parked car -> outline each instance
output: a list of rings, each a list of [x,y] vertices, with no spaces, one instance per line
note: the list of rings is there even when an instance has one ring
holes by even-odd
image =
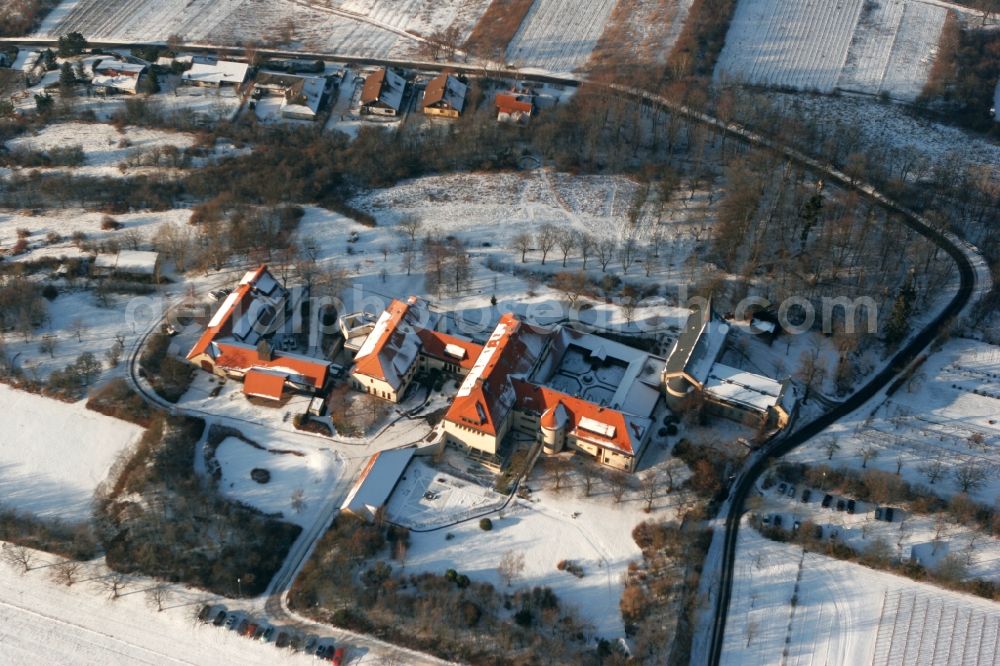
[[[804,503],[808,503],[811,497],[811,490],[807,488],[803,490],[801,497],[801,501]]]
[[[306,654],[314,654],[318,642],[318,638],[313,635],[306,638],[303,650]]]
[[[790,497],[794,498],[796,494],[796,488],[794,485],[790,485],[788,489],[787,496]]]
[[[776,514],[773,519],[773,523],[775,527],[781,527],[782,525],[782,517],[780,514]]]
[[[778,493],[782,495],[784,495],[787,489],[787,484],[783,482],[778,485]]]
[[[256,628],[251,636],[252,640],[261,640],[264,632],[266,631],[267,625],[263,624],[259,624]]]
[[[821,506],[824,508],[829,508],[833,501],[833,496],[830,494],[826,494],[823,499]]]
[[[211,605],[203,605],[198,614],[198,620],[204,623],[211,622]]]
[[[852,499],[847,501],[847,513],[852,514],[854,514],[856,509],[856,501]]]
[[[823,538],[823,529],[822,525],[814,525],[814,533],[813,535],[815,539],[820,540]]]
[[[890,507],[886,507],[883,513],[883,517],[886,522],[893,522],[894,518],[894,508]]]
[[[253,638],[257,633],[259,626],[257,623],[249,623],[243,632],[241,632],[241,635],[248,638]]]
[[[237,633],[242,636],[245,635],[246,630],[250,622],[246,619],[242,619],[239,623],[236,629]]]
[[[762,519],[762,523],[765,527],[766,526],[770,525],[771,520],[771,516],[769,515],[765,515]]]
[[[846,502],[842,499],[838,499],[836,503],[836,509],[839,513],[840,512],[844,511],[846,507]]]
[[[275,630],[273,626],[267,625],[261,635],[259,640],[262,642],[270,642]]]
[[[315,657],[322,659],[327,659],[328,652],[332,652],[334,646],[326,644],[320,644],[315,653]]]
[[[305,641],[304,637],[300,634],[294,634],[290,637],[289,644],[289,648],[296,652],[302,651]]]
[[[236,627],[239,620],[239,615],[234,612],[228,615],[226,619],[225,625],[227,629],[232,630]]]
[[[280,631],[275,642],[275,646],[279,648],[286,648],[289,644],[289,634],[285,631]]]
[[[226,612],[223,608],[223,610],[219,610],[215,617],[213,621],[214,626],[222,626],[226,619]]]
[[[331,660],[334,666],[342,666],[345,651],[343,647],[338,647],[335,651]]]

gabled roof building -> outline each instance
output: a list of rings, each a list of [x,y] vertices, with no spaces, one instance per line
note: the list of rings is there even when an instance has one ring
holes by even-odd
[[[362,90],[360,101],[360,109],[362,114],[371,115],[396,116],[402,112],[402,103],[406,86],[406,80],[392,69],[383,67],[367,77]]]
[[[273,338],[300,314],[304,293],[300,290],[283,288],[269,272],[265,265],[246,273],[235,290],[229,294],[209,321],[206,329],[187,355],[187,360],[206,371],[244,381],[244,393],[249,396],[280,400],[285,390],[313,393],[324,389],[328,377],[330,364],[324,360],[272,348]]]
[[[457,118],[461,116],[464,110],[467,85],[448,73],[443,73],[429,82],[425,89],[422,104],[424,113],[428,115],[451,118]]]

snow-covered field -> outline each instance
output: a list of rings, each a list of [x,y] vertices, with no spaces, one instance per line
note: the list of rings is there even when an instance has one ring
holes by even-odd
[[[519,67],[531,67],[557,73],[570,73],[585,63],[604,30],[607,20],[615,4],[615,0],[590,0],[584,3],[574,0],[535,0],[519,29],[507,47],[506,59]]]
[[[781,0],[742,0],[737,6],[716,71],[716,77],[750,83],[829,92],[837,88],[875,94],[884,92],[896,98],[912,101],[920,92],[928,74],[947,12],[943,7],[914,0],[844,0],[840,2],[785,2]]]
[[[194,145],[194,138],[190,134],[127,126],[121,133],[111,124],[70,122],[44,126],[36,135],[19,137],[7,142],[6,147],[11,150],[29,150],[46,151],[56,148],[65,148],[77,145],[81,147],[85,156],[85,165],[74,169],[75,174],[96,176],[122,176],[118,166],[128,159],[157,148],[172,146],[183,149]],[[133,175],[133,169],[127,169]]]
[[[126,3],[108,3],[103,0],[64,0],[47,18],[38,31],[39,36],[60,35],[75,30],[92,39],[133,41],[162,40],[174,34],[189,42],[219,44],[240,44],[253,41],[306,50],[375,57],[404,57],[414,55],[421,44],[419,36],[452,26],[466,37],[487,5],[489,0],[346,0],[330,3],[313,0],[131,0]]]
[[[995,663],[1000,616],[998,605],[976,597],[949,592],[894,575],[802,551],[800,547],[768,541],[746,525],[741,530],[731,602],[721,663],[742,666],[770,664],[821,665],[838,664],[948,664]]]
[[[754,513],[763,518],[781,515],[783,528],[789,529],[797,519],[803,523],[808,521],[822,528],[824,539],[830,540],[835,532],[837,542],[845,543],[861,553],[881,539],[889,546],[895,556],[903,561],[913,558],[932,572],[949,555],[960,558],[965,570],[965,579],[1000,580],[1000,539],[988,536],[979,531],[937,516],[910,513],[897,506],[891,523],[875,518],[876,505],[860,501],[856,502],[856,512],[837,511],[834,501],[829,508],[822,508],[823,489],[811,488],[810,502],[801,502],[802,492],[807,489],[806,485],[796,486],[795,498],[779,492],[780,486],[776,484],[769,489],[761,491],[762,501]],[[835,500],[846,499],[834,494]]]
[[[531,500],[515,499],[501,513],[491,515],[494,530],[484,533],[475,520],[432,532],[412,534],[406,565],[409,570],[442,572],[451,567],[473,578],[504,587],[496,569],[502,555],[508,550],[525,554],[524,574],[514,582],[515,587],[542,585],[550,586],[562,602],[575,607],[583,618],[594,625],[596,635],[611,639],[624,635],[619,603],[623,588],[622,575],[630,561],[641,561],[642,555],[631,535],[633,528],[643,520],[667,520],[675,518],[679,497],[663,494],[656,499],[652,514],[643,512],[644,502],[633,489],[621,504],[613,504],[608,486],[596,481],[591,498],[583,497],[582,480],[575,473],[557,494],[540,464],[525,483],[533,491]],[[555,567],[563,559],[574,561],[583,567],[585,577],[579,578]],[[578,457],[572,461],[576,465],[595,464]]]
[[[281,514],[281,519],[308,527],[314,523],[325,503],[329,502],[339,476],[340,462],[336,455],[328,450],[290,450],[272,444],[263,450],[235,437],[228,437],[217,447],[216,456],[222,475],[218,485],[221,495],[258,509],[267,514]],[[251,479],[251,471],[258,468],[270,472],[270,480],[264,485]]]
[[[85,409],[84,402],[69,404],[14,389],[0,383],[0,403],[3,407],[0,422],[3,439],[0,443],[0,504],[29,512],[44,518],[56,518],[69,522],[87,521],[91,514],[91,501],[95,488],[104,480],[119,453],[139,438],[142,432],[141,427]],[[7,629],[0,620],[0,633]]]
[[[859,410],[790,454],[791,461],[857,468],[863,466],[860,451],[869,446],[877,450],[877,456],[868,461],[868,467],[896,473],[897,459],[902,461],[901,475],[908,481],[929,486],[934,491],[946,496],[959,491],[953,472],[959,466],[968,463],[981,467],[987,474],[985,484],[969,494],[979,500],[992,505],[1000,491],[1000,410],[1000,348],[972,340],[956,339],[950,341],[919,368],[913,379],[875,409]],[[932,485],[922,468],[938,461],[946,473]],[[832,436],[840,446],[830,461],[822,445]]]

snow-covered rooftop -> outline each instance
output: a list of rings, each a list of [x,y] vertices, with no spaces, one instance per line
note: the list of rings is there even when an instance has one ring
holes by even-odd
[[[782,384],[770,378],[721,364],[717,363],[711,367],[705,387],[705,391],[714,396],[727,402],[740,404],[761,411],[766,411],[777,404],[782,392]]]
[[[236,85],[242,84],[246,78],[249,66],[245,63],[221,60],[213,64],[194,62],[191,68],[182,75],[182,80],[187,82],[202,83],[217,85],[223,83],[228,83]]]
[[[417,449],[411,448],[382,451],[374,455],[369,461],[343,503],[341,510],[366,518],[372,518],[379,508],[385,504]]]

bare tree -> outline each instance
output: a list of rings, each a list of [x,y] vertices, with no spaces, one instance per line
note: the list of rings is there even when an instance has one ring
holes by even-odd
[[[663,472],[667,482],[667,487],[666,492],[671,493],[675,490],[676,474],[680,471],[678,464],[674,459],[670,459],[663,468]]]
[[[556,458],[551,460],[547,466],[553,481],[553,490],[557,493],[561,491],[562,487],[566,480],[568,475],[568,468],[564,460]]]
[[[123,589],[127,586],[128,580],[125,575],[119,572],[112,571],[107,575],[101,578],[96,581],[99,586],[108,593],[109,599],[114,600],[118,599],[122,594]]]
[[[89,328],[86,322],[81,318],[74,318],[71,323],[71,331],[78,338],[78,343],[82,341],[83,334],[87,332]]]
[[[50,355],[50,358],[54,358],[54,352],[58,344],[58,339],[53,333],[45,333],[42,337],[39,343],[39,351],[42,353],[46,353]]]
[[[643,499],[646,501],[645,512],[651,513],[654,501],[657,495],[658,487],[658,476],[655,470],[649,470],[641,477],[640,484],[640,488]]]
[[[617,471],[612,473],[609,480],[611,490],[615,503],[621,503],[628,486],[628,480],[624,473]]]
[[[595,252],[603,272],[607,272],[607,267],[614,258],[617,247],[616,241],[612,239],[605,239],[596,243],[594,247]]]
[[[903,467],[905,463],[905,458],[901,455],[896,456],[896,475],[899,476]]]
[[[812,392],[819,392],[821,388],[827,372],[827,368],[820,358],[820,350],[817,346],[811,350],[801,353],[799,369],[797,373],[797,378],[805,385],[805,394],[803,398],[804,402],[808,400]]]
[[[580,471],[584,486],[584,496],[589,497],[592,493],[595,476],[595,471],[592,464],[586,462],[580,467]]]
[[[841,448],[840,444],[833,437],[829,437],[824,440],[822,447],[828,456],[828,460],[832,460],[833,455]]]
[[[122,345],[116,341],[105,352],[105,357],[110,367],[117,367],[119,363],[124,350]]]
[[[862,468],[866,468],[869,461],[878,457],[879,451],[872,445],[867,445],[858,450],[858,455],[862,458],[863,462]]]
[[[22,574],[30,571],[34,560],[34,556],[33,552],[24,546],[16,544],[4,543],[2,550],[2,556],[5,562],[11,566],[20,569]]]
[[[560,229],[557,238],[557,243],[562,254],[562,265],[565,269],[569,254],[570,254],[577,244],[577,234],[570,230],[566,229]]]
[[[623,240],[619,250],[619,259],[623,269],[623,273],[627,274],[628,271],[635,261],[638,255],[638,246],[635,239],[631,236]]]
[[[525,263],[526,253],[532,249],[533,241],[532,235],[528,233],[518,233],[512,239],[513,247],[521,253],[521,262]]]
[[[56,582],[64,585],[68,587],[73,585],[78,579],[78,575],[82,566],[80,562],[72,560],[63,560],[52,566],[52,579]]]
[[[919,466],[918,469],[928,480],[931,485],[935,484],[939,480],[945,475],[946,467],[943,461],[939,457],[936,460],[930,461]]]
[[[546,223],[540,226],[536,237],[539,248],[542,253],[542,265],[545,265],[547,256],[557,244],[559,240],[559,231],[554,225]]]
[[[595,240],[591,234],[584,232],[578,235],[578,242],[581,254],[582,262],[582,270],[586,271],[587,264],[587,260],[594,248],[595,244]]]
[[[162,612],[165,604],[169,601],[171,594],[171,588],[165,583],[160,582],[145,591],[145,595],[147,603],[151,608],[155,607],[158,612]]]
[[[953,476],[956,483],[963,493],[967,494],[979,490],[984,484],[988,477],[987,470],[981,464],[974,460],[968,459],[953,470]]]
[[[422,223],[420,219],[414,215],[411,214],[402,216],[397,223],[397,228],[409,238],[411,245],[416,245],[416,238],[422,227]]]
[[[502,556],[497,568],[498,574],[507,587],[511,586],[514,580],[518,578],[523,572],[525,564],[525,558],[523,553],[517,553],[510,549]]]

